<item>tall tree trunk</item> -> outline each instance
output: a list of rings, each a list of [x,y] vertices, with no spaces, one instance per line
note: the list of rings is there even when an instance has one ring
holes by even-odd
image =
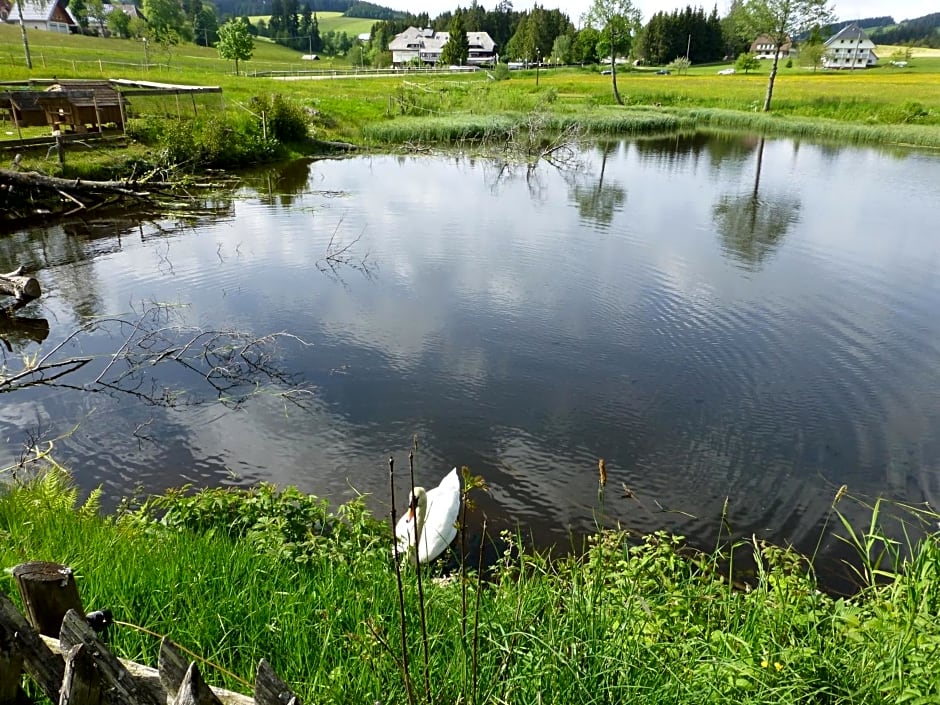
[[[769,112],[773,93],[774,85],[777,73],[779,58],[779,48],[775,53],[771,70],[768,80],[767,88],[763,108],[763,112]]]
[[[26,29],[22,11],[22,0],[16,0],[19,18],[20,27],[25,55],[26,65],[28,69],[32,69],[32,64]]]
[[[609,31],[610,49],[611,71],[613,93],[615,100],[618,105],[623,105],[623,101],[619,93],[617,84],[616,65],[615,58],[614,35],[612,24],[608,23]]]

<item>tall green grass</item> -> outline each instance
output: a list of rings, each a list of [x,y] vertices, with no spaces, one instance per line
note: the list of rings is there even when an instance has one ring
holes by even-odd
[[[845,539],[879,562],[851,598],[832,597],[819,590],[806,560],[788,550],[754,541],[747,545],[759,569],[747,590],[732,587],[731,547],[718,546],[714,553],[689,553],[681,538],[659,533],[638,540],[618,531],[603,531],[591,538],[582,556],[553,558],[522,546],[517,536],[504,535],[506,549],[483,581],[473,569],[446,577],[429,572],[424,582],[431,702],[536,703],[548,702],[929,703],[940,702],[940,683],[934,666],[940,643],[936,585],[940,575],[940,539],[930,531],[906,553],[882,534],[877,513],[869,527],[841,526]],[[369,516],[357,501],[331,511],[318,499],[264,485],[251,491],[216,490],[172,494],[136,510],[102,519],[92,504],[83,510],[63,473],[55,471],[34,481],[9,485],[0,496],[0,552],[5,568],[33,558],[63,562],[76,569],[87,608],[111,607],[118,621],[110,640],[118,654],[153,663],[158,640],[130,624],[164,635],[250,681],[257,659],[266,657],[307,702],[406,702],[400,665],[398,593],[387,525]],[[402,573],[407,635],[417,702],[424,702],[418,595],[413,567]],[[240,689],[239,682],[216,675],[213,680]],[[462,597],[461,576],[465,577],[472,600]],[[2,589],[15,592],[7,575]]]

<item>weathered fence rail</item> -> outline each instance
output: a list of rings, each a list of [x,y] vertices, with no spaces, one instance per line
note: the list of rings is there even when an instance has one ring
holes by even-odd
[[[0,705],[19,705],[28,701],[22,689],[24,672],[51,701],[60,705],[300,705],[298,698],[263,658],[259,663],[252,697],[207,685],[196,663],[189,660],[181,649],[165,637],[161,643],[157,669],[117,658],[99,638],[90,622],[107,623],[100,612],[85,617],[72,572],[63,565],[45,563],[28,563],[13,570],[29,619],[21,613],[7,595],[0,592]],[[56,622],[60,623],[56,636],[48,634]]]

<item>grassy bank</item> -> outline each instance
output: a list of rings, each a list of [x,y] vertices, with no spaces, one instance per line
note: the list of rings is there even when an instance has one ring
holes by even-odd
[[[609,78],[593,67],[511,72],[509,80],[495,81],[485,72],[448,75],[399,74],[332,78],[332,71],[357,70],[341,58],[327,58],[313,65],[300,59],[301,53],[266,42],[257,42],[253,61],[244,62],[247,71],[302,72],[317,68],[331,78],[290,80],[232,75],[233,65],[218,58],[215,49],[186,45],[166,51],[149,50],[149,64],[145,63],[142,42],[30,32],[35,68],[26,70],[16,27],[0,25],[0,43],[5,60],[0,63],[0,80],[21,80],[28,77],[91,78],[119,77],[222,87],[223,99],[212,93],[182,105],[175,99],[131,99],[132,133],[139,139],[135,153],[93,157],[82,147],[70,153],[82,176],[81,162],[104,162],[93,169],[116,171],[154,167],[152,153],[160,144],[144,141],[142,136],[161,131],[140,121],[176,121],[165,133],[206,134],[208,143],[244,146],[238,159],[209,160],[201,167],[223,167],[317,152],[324,142],[339,141],[380,149],[417,143],[460,144],[497,137],[531,124],[536,114],[542,127],[581,126],[587,135],[648,134],[678,129],[720,128],[847,142],[940,148],[940,58],[917,57],[904,70],[886,65],[863,71],[814,71],[797,66],[780,68],[772,114],[758,113],[766,85],[766,67],[749,75],[717,76],[717,66],[694,67],[685,75],[659,75],[652,69],[621,71],[618,85],[627,105],[614,106]],[[264,131],[256,100],[268,101],[277,94],[303,114],[315,142],[265,144],[259,137]],[[44,149],[31,154],[27,167],[55,173],[57,168]],[[14,129],[8,122],[0,137],[14,138]],[[241,142],[229,138],[230,134],[246,136]],[[216,130],[205,127],[214,120]]]
[[[618,531],[596,535],[583,557],[552,560],[512,544],[483,584],[472,574],[436,580],[433,570],[423,578],[430,698],[426,694],[418,590],[413,569],[405,569],[403,589],[411,673],[417,702],[548,702],[933,703],[940,699],[934,659],[940,644],[936,583],[940,576],[940,538],[927,535],[897,573],[883,568],[853,599],[833,598],[820,592],[801,557],[757,542],[751,546],[761,567],[749,590],[731,588],[724,565],[728,547],[707,555],[688,555],[679,539],[661,533],[634,542]],[[264,486],[249,493],[217,490],[186,498],[180,494],[104,519],[91,502],[82,506],[59,470],[41,479],[8,487],[0,495],[0,550],[5,568],[32,558],[67,563],[77,570],[86,608],[110,607],[119,621],[110,640],[118,654],[153,663],[158,640],[130,624],[170,638],[247,679],[261,656],[267,658],[307,702],[408,702],[400,661],[399,599],[387,528],[355,502],[331,511],[317,499]],[[857,531],[862,577],[873,578],[875,557],[884,547],[876,527]],[[239,683],[206,667],[211,679],[239,690]],[[16,594],[8,574],[2,589]]]

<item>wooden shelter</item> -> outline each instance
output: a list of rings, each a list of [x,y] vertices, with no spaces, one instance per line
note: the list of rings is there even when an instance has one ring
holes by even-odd
[[[106,125],[112,124],[123,130],[125,119],[125,101],[122,95],[110,85],[108,81],[63,82],[52,85],[41,94],[37,101],[44,111],[47,123],[55,129],[64,130],[67,125],[74,132],[84,132],[89,129],[99,131]]]
[[[47,124],[45,112],[38,103],[38,99],[42,94],[36,91],[19,90],[13,91],[0,92],[0,110],[6,111],[7,115],[16,126],[21,127],[43,126]]]

